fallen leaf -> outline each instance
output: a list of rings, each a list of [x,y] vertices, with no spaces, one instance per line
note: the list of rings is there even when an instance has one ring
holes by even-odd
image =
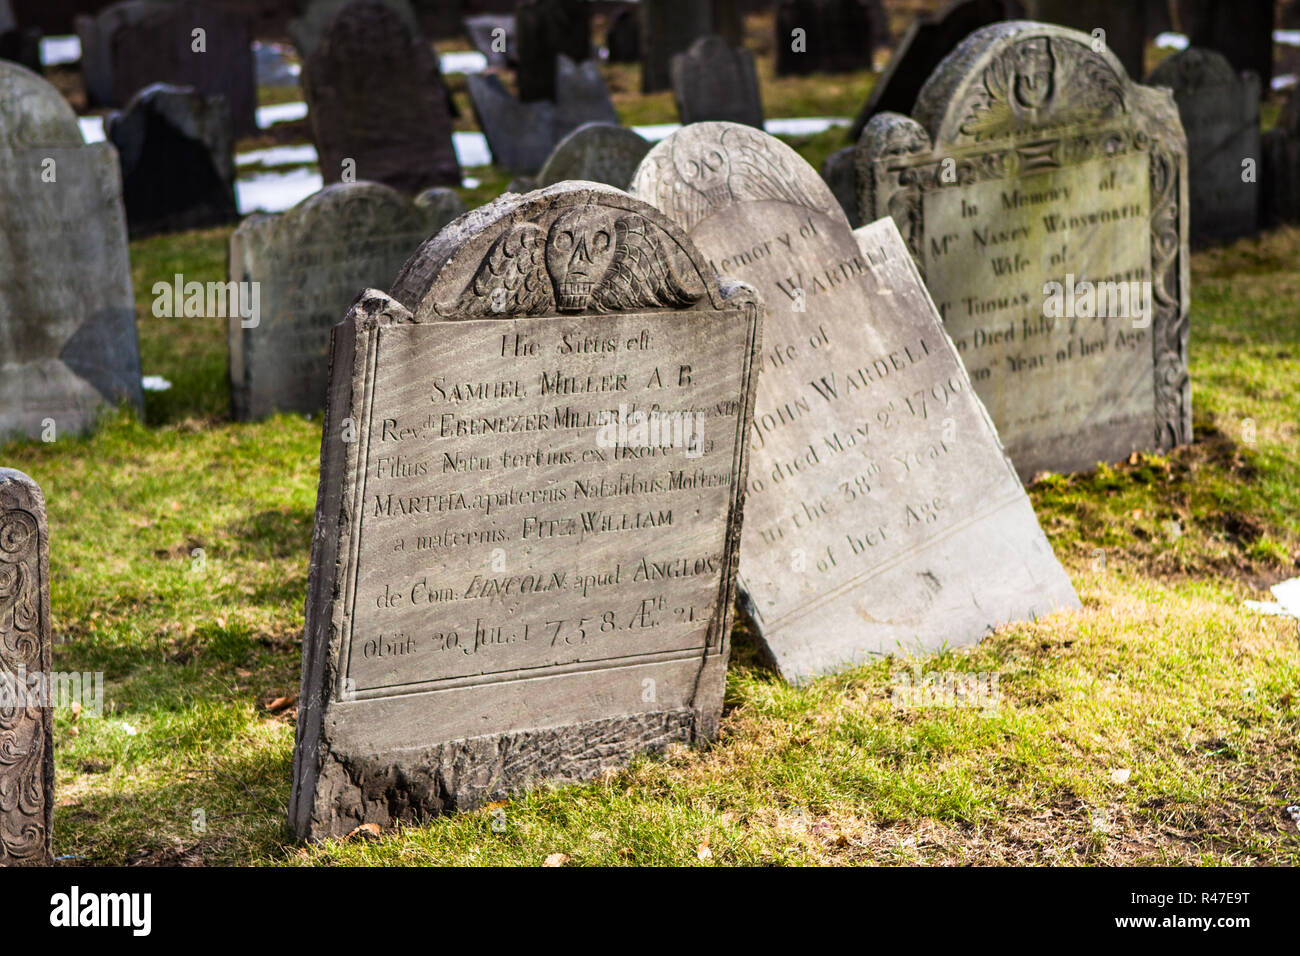
[[[492,810],[503,808],[509,806],[510,801],[502,800],[500,801],[495,801],[489,802],[486,806],[487,809]]]
[[[348,833],[344,838],[345,841],[355,837],[362,840],[376,840],[380,838],[382,834],[380,826],[374,823],[365,823],[358,826]]]
[[[546,857],[543,866],[548,867],[560,867],[565,865],[570,859],[569,855],[559,852],[550,854]]]
[[[707,860],[712,858],[712,853],[707,840],[706,840],[697,847],[697,858],[702,861]]]
[[[1131,770],[1127,769],[1115,769],[1110,772],[1110,777],[1113,783],[1121,785],[1127,783],[1131,776]]]
[[[296,703],[298,698],[296,694],[291,696],[283,696],[275,698],[266,705],[267,713],[274,714],[280,713]]]
[[[632,847],[622,847],[617,851],[617,855],[621,858],[626,859],[630,859],[634,854]]]
[[[74,701],[71,706],[71,718],[74,722],[79,718],[83,710],[82,704],[78,701]]]

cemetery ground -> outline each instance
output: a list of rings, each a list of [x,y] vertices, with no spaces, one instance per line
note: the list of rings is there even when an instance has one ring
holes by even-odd
[[[1193,256],[1193,366],[1196,443],[1165,456],[1144,455],[1074,477],[1040,476],[1028,489],[1041,522],[1081,596],[1084,611],[1006,627],[977,646],[920,659],[924,674],[997,673],[997,708],[895,707],[890,680],[913,664],[899,655],[800,687],[787,686],[763,664],[738,624],[721,736],[711,745],[645,758],[596,782],[548,789],[423,826],[301,849],[286,829],[303,610],[318,468],[320,418],[285,415],[255,425],[229,422],[223,321],[151,316],[151,282],[177,272],[201,281],[222,279],[228,228],[135,241],[132,252],[144,371],[170,380],[171,390],[147,393],[146,425],[127,412],[109,418],[93,437],[10,444],[1,459],[31,474],[46,491],[51,532],[55,670],[105,673],[104,715],[57,713],[55,851],[67,864],[372,863],[628,864],[919,863],[1300,863],[1300,834],[1287,808],[1300,802],[1300,662],[1295,619],[1260,616],[1242,603],[1300,568],[1300,464],[1295,453],[1300,407],[1300,328],[1294,320],[1300,229],[1287,229]]]

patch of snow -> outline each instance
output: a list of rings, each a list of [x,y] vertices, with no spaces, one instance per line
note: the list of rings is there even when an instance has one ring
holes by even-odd
[[[1155,43],[1158,48],[1171,49],[1180,51],[1186,49],[1189,44],[1188,38],[1183,34],[1171,32],[1165,32],[1157,35],[1155,39]]]
[[[40,42],[40,56],[42,64],[46,66],[62,65],[78,62],[81,58],[81,47],[79,38],[73,34],[57,36],[43,37]]]
[[[84,116],[77,119],[84,141],[88,144],[106,141],[102,116]]]
[[[239,180],[235,183],[238,212],[242,215],[258,212],[276,213],[285,211],[323,188],[323,179],[319,173],[308,169],[297,169],[284,173],[266,173]]]

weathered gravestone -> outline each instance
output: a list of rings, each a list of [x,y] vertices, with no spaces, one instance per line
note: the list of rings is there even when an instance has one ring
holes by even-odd
[[[511,94],[494,74],[470,74],[466,81],[474,114],[487,142],[495,165],[514,172],[532,173],[540,169],[562,138],[581,125],[593,122],[617,124],[618,119],[597,64],[591,60],[578,65],[562,54],[557,59],[557,100],[523,103]]]
[[[879,0],[784,0],[776,7],[774,45],[776,55],[776,71],[778,75],[807,74],[818,72],[848,72],[872,68],[874,49],[888,41],[887,21]]]
[[[922,89],[913,118],[881,113],[867,125],[858,160],[859,204],[864,220],[891,214],[905,237],[946,325],[1017,469],[1025,478],[1041,470],[1068,472],[1127,457],[1136,449],[1166,449],[1191,440],[1191,396],[1187,370],[1189,277],[1186,143],[1171,93],[1131,83],[1111,51],[1094,52],[1090,36],[1056,26],[1017,21],[982,28],[961,44]]]
[[[341,8],[304,66],[303,86],[324,182],[364,180],[380,182],[411,194],[436,185],[459,185],[460,171],[451,136],[451,120],[439,68],[428,44],[411,32],[398,14],[378,0],[354,0]]]
[[[682,124],[708,121],[728,121],[763,128],[763,110],[753,55],[743,47],[731,48],[721,36],[711,35],[698,39],[687,52],[673,56],[671,64],[672,83],[677,110]]]
[[[484,14],[464,18],[463,23],[464,32],[476,50],[484,55],[490,68],[505,68],[517,63],[516,20],[513,15]]]
[[[335,330],[304,641],[304,669],[289,820],[300,838],[345,834],[363,821],[380,824],[475,806],[537,782],[586,779],[643,751],[712,737],[721,715],[762,308],[748,287],[719,284],[684,235],[657,211],[610,187],[565,183],[523,196],[507,195],[463,217],[423,246],[395,282],[392,298],[368,290]]]
[[[556,100],[557,57],[563,55],[577,63],[588,59],[591,53],[588,0],[521,0],[516,9],[518,64],[516,74],[520,101]]]
[[[1224,54],[1236,71],[1253,71],[1260,79],[1262,93],[1270,92],[1273,75],[1275,0],[1175,0],[1175,7],[1182,32],[1187,35],[1190,45],[1215,50]]]
[[[640,46],[642,65],[642,93],[649,93],[669,89],[671,85],[670,64],[673,56],[686,50],[699,38],[713,32],[711,4],[698,0],[638,0]]]
[[[1134,78],[1145,75],[1144,60],[1147,35],[1146,6],[1144,0],[1037,0],[1025,0],[1027,19],[1069,27],[1089,35],[1092,42],[1104,42],[1119,60],[1128,74]]]
[[[939,13],[918,15],[912,22],[855,120],[850,132],[850,140],[856,141],[872,116],[887,111],[906,113],[911,111],[921,88],[937,66],[967,35],[984,26],[1004,20],[1020,18],[1024,12],[1020,0],[951,0]]]
[[[234,140],[229,111],[222,97],[206,97],[192,88],[155,84],[139,92],[120,113],[110,114],[105,123],[106,139],[117,148],[123,176],[123,191],[129,234],[134,237],[236,221]]]
[[[709,123],[685,127],[652,149],[634,179],[632,193],[659,206],[688,233],[713,270],[751,284],[767,307],[762,366],[754,417],[739,581],[760,636],[786,679],[802,680],[876,654],[971,643],[999,624],[1078,606],[1073,590],[1037,523],[1032,507],[942,326],[898,231],[887,218],[852,233],[836,202],[814,171],[789,147],[766,134],[735,124]]]
[[[290,21],[288,31],[301,59],[305,63],[318,46],[336,15],[351,0],[309,0],[300,17]],[[421,33],[419,21],[409,0],[380,0],[399,16],[411,34],[418,37]]]
[[[431,190],[415,203],[389,187],[376,183],[350,183],[328,186],[283,214],[248,217],[231,236],[229,270],[231,282],[258,283],[257,317],[230,314],[228,343],[233,416],[238,420],[260,419],[279,411],[312,413],[323,409],[328,378],[330,331],[361,287],[389,285],[412,253],[428,238],[465,210],[455,193],[445,189]]]
[[[0,467],[0,866],[50,865],[54,802],[53,715],[49,693],[52,648],[49,594],[49,547],[44,498],[36,483],[18,471]]]
[[[1258,231],[1260,191],[1257,169],[1261,153],[1259,102],[1259,78],[1252,73],[1238,74],[1223,55],[1211,50],[1189,47],[1165,59],[1147,78],[1146,85],[1171,88],[1187,139],[1190,240],[1193,247],[1234,240]]]
[[[1263,195],[1261,203],[1263,226],[1273,227],[1283,223],[1300,222],[1300,91],[1293,91],[1285,103],[1276,126],[1263,137],[1260,177]]]
[[[624,189],[628,187],[639,164],[651,147],[651,143],[632,130],[618,125],[605,123],[587,123],[570,133],[558,143],[536,177],[536,186],[545,186],[568,180],[582,180],[602,183]]]
[[[140,365],[117,153],[109,143],[84,144],[74,113],[56,89],[20,66],[0,61],[0,237],[0,390],[0,436],[44,437],[87,429],[106,405],[126,400],[142,408]]]

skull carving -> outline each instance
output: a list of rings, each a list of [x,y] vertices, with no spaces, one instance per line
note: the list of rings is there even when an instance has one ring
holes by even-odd
[[[704,195],[715,206],[725,206],[732,200],[732,194],[729,183],[730,161],[726,152],[710,144],[702,138],[698,141],[696,149],[685,148],[691,139],[685,138],[673,151],[673,163],[683,182]]]
[[[615,256],[615,239],[613,219],[607,211],[595,206],[582,206],[565,211],[555,220],[549,231],[546,252],[546,267],[554,288],[558,311],[577,312],[587,310],[593,292],[604,277]]]

